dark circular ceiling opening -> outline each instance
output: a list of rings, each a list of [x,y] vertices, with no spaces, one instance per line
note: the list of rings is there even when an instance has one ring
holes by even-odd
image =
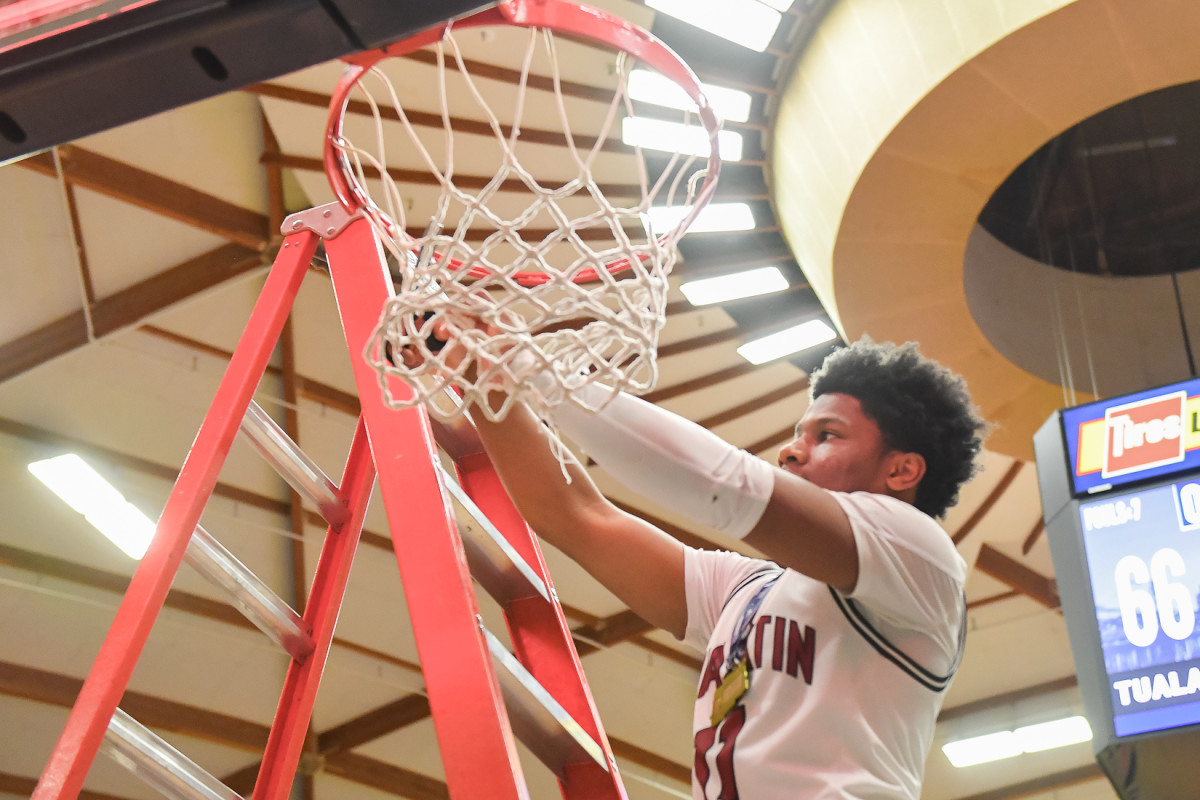
[[[1113,106],[1076,125],[1048,142],[1015,170],[991,198],[978,219],[981,226],[999,240],[1025,256],[1060,269],[1103,276],[1147,276],[1182,272],[1200,267],[1200,81],[1165,88]]]

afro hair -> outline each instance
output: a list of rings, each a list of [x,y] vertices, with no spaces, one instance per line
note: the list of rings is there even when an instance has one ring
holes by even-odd
[[[901,346],[890,343],[876,343],[865,337],[854,344],[831,353],[811,376],[810,395],[814,399],[824,394],[839,393],[858,399],[865,414],[876,422],[889,449],[921,454],[926,463],[926,473],[918,486],[915,507],[939,519],[958,501],[959,488],[978,472],[977,459],[987,427],[970,398],[964,379],[944,366],[920,354],[913,341]]]

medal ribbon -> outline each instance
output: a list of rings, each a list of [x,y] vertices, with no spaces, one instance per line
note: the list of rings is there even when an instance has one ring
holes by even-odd
[[[734,628],[730,649],[726,661],[725,668],[727,673],[735,667],[746,655],[748,646],[748,639],[753,626],[753,618],[761,606],[767,594],[783,574],[783,569],[774,572],[767,582],[760,586],[744,608]]]

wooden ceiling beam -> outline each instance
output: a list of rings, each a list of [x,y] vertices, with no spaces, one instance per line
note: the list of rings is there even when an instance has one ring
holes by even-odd
[[[235,242],[215,248],[95,302],[91,309],[95,335],[101,337],[134,325],[153,314],[248,273],[265,267],[260,253]]]
[[[962,797],[957,800],[1017,800],[1035,795],[1042,795],[1083,783],[1106,778],[1099,764],[1092,763],[1080,767],[1053,773],[993,790]]]
[[[648,770],[677,781],[685,785],[691,785],[691,767],[678,764],[662,756],[624,741],[610,738],[610,745],[614,755],[618,758],[638,765]]]
[[[40,575],[108,592],[117,595],[124,595],[131,578],[41,553],[37,553],[12,546],[0,544],[0,563]],[[230,605],[222,602],[172,588],[163,605],[196,616],[246,629],[252,629],[253,625],[243,615]]]
[[[91,456],[118,466],[173,483],[178,476],[179,468],[164,465],[124,453],[113,449],[12,420],[0,418],[0,433],[63,451],[72,451]],[[266,497],[226,483],[218,482],[212,494],[226,499],[285,516],[288,512],[287,502]]]
[[[662,358],[691,352],[706,347],[750,339],[766,334],[782,327],[779,319],[773,315],[753,325],[735,326],[713,333],[682,340],[658,347],[658,357]],[[823,317],[825,313],[823,309],[811,313],[801,314],[788,320],[788,324],[796,324],[811,319]]]
[[[87,443],[26,424],[0,418],[0,432],[19,438],[62,449],[91,454],[117,465],[172,482],[177,476],[177,470],[151,461],[127,455],[111,449]],[[73,580],[79,575],[88,575],[88,579],[81,582],[123,593],[126,579],[108,574],[113,579],[100,579],[86,568],[64,561],[55,569],[51,569],[48,562],[29,568]],[[214,494],[284,516],[290,514],[290,505],[285,501],[268,498],[239,488],[217,483]],[[642,514],[652,523],[697,546],[711,549],[714,545],[664,521]],[[389,537],[363,529],[363,543],[391,552],[393,548]],[[324,527],[328,524],[316,511],[306,511],[306,521],[316,527]],[[28,559],[41,555],[0,545],[0,561],[7,551]],[[577,619],[583,616],[582,612],[563,606],[569,616]],[[240,615],[235,612],[232,617],[244,622]],[[85,572],[76,573],[72,571],[75,567]],[[223,608],[229,608],[223,604],[210,601]]]
[[[626,610],[602,619],[591,625],[585,625],[573,630],[572,635],[576,643],[576,648],[580,656],[595,652],[613,644],[625,641],[653,630],[655,627],[630,610]]]
[[[350,752],[339,752],[325,758],[321,769],[325,773],[413,800],[449,800],[449,794],[445,783],[434,778],[391,764]]]
[[[1022,555],[1028,555],[1045,531],[1045,523],[1043,518],[1039,517],[1036,523],[1024,540],[1022,546]]]
[[[90,190],[214,234],[257,251],[265,250],[271,239],[266,215],[247,209],[154,173],[74,145],[64,145],[58,149],[64,179],[69,185]],[[17,162],[20,166],[51,177],[59,177],[52,153],[42,153]]]
[[[952,540],[956,546],[971,533],[1001,498],[1022,470],[1025,462],[1015,459],[985,499],[972,513],[969,517],[952,536]]]
[[[47,361],[88,344],[94,340],[130,326],[167,307],[262,266],[261,254],[239,244],[229,243],[182,263],[92,304],[89,315],[76,311],[0,346],[0,383]],[[90,315],[92,330],[87,329]]]
[[[667,387],[660,388],[650,392],[642,397],[647,401],[653,403],[659,403],[689,393],[709,388],[715,385],[736,379],[752,373],[760,367],[747,362],[713,372]]]
[[[808,376],[804,375],[770,392],[754,397],[750,400],[721,412],[697,421],[699,425],[710,430],[720,425],[754,413],[774,403],[790,399],[807,393],[810,384]]]
[[[940,723],[979,713],[986,712],[1012,704],[1074,688],[1078,685],[1077,677],[1072,674],[1053,680],[975,701],[959,704],[942,710],[938,717]]]
[[[770,451],[772,455],[768,460],[774,463],[774,452],[794,438],[795,422],[743,447],[748,452],[758,454]]]
[[[785,300],[797,295],[810,293],[812,287],[806,282],[794,284],[783,290],[770,293],[769,295],[757,295],[725,301],[712,305],[726,309],[735,309],[741,306],[750,306],[763,299],[769,297],[776,301]],[[668,316],[696,311],[707,306],[699,307],[684,299],[669,303],[666,307],[666,312]]]
[[[233,791],[244,798],[251,797],[261,766],[261,761],[256,761],[231,773],[219,777],[220,782]]]
[[[37,784],[37,779],[0,772],[0,793],[11,794],[19,796],[32,796]],[[77,796],[77,800],[131,800],[131,798],[83,789]]]
[[[190,705],[167,700],[127,689],[121,700],[121,708],[147,727],[188,736],[251,752],[262,752],[265,748],[270,730],[268,726]],[[83,683],[80,679],[21,665],[0,661],[0,693],[26,700],[68,708],[72,707]]]
[[[325,172],[322,159],[282,153],[267,153],[260,158],[264,164],[306,172]],[[428,170],[424,170],[389,167],[386,172],[395,182],[419,186],[439,186],[439,180]],[[482,189],[493,181],[494,176],[475,176],[456,172],[452,181],[459,189],[477,191]],[[605,197],[640,197],[642,193],[641,187],[635,184],[596,184]],[[529,187],[520,179],[509,179],[498,185],[498,192],[529,193]],[[376,177],[380,174],[373,166],[363,165],[368,177]]]
[[[560,79],[557,84],[563,96],[607,104],[613,102],[615,87],[600,87]],[[516,85],[522,81],[521,71],[471,59],[463,59],[468,75]],[[632,106],[637,116],[653,116],[682,121],[685,113],[659,105],[633,100]],[[555,82],[552,77],[530,73],[524,80],[529,87],[542,91],[555,92]],[[436,54],[430,50],[425,49],[406,54],[402,58],[430,66],[438,64]],[[766,130],[767,126],[763,122],[751,121],[745,122],[725,121],[723,128],[729,130]],[[446,59],[447,68],[459,71],[453,59]]]
[[[761,252],[747,252],[735,259],[724,253],[709,256],[699,255],[685,256],[677,265],[677,269],[682,271],[690,278],[699,278],[713,275],[730,273],[758,267],[795,262],[795,256],[789,249]]]
[[[996,603],[1022,596],[1017,590],[1008,590],[995,595],[990,596],[967,602],[966,607],[968,611]]]
[[[193,706],[127,690],[122,698],[121,708],[147,727],[191,737],[242,750],[261,753],[265,749],[270,731],[269,726]],[[442,782],[400,767],[349,753],[336,753],[325,759],[323,768],[330,774],[409,798],[448,798]],[[70,709],[84,681],[72,677],[0,661],[0,694]],[[237,774],[253,772],[257,776],[257,765],[252,765],[229,777],[245,786],[245,779],[236,779]]]
[[[278,152],[266,152],[260,159],[263,164],[279,169],[283,168],[306,172],[325,172],[322,159]],[[723,178],[717,189],[716,199],[727,202],[768,200],[768,196],[762,189],[731,183]],[[441,185],[436,177],[428,170],[389,167],[386,172],[396,183],[430,187]],[[640,185],[624,183],[596,183],[597,189],[607,198],[641,198],[642,192]],[[481,190],[493,181],[494,176],[474,175],[455,173],[454,184],[460,189],[472,191]],[[510,179],[500,183],[497,190],[501,192],[528,193],[529,189],[525,183],[517,179]],[[380,171],[371,165],[363,165],[368,177],[378,177]]]
[[[36,574],[102,590],[122,596],[128,587],[128,577],[47,555],[0,544],[0,563],[25,570]],[[236,609],[227,603],[176,589],[171,589],[163,606],[195,616],[249,630],[257,630],[249,620]],[[333,647],[358,653],[367,657],[420,675],[420,667],[417,663],[334,636]]]
[[[413,694],[399,699],[317,735],[317,753],[324,756],[348,750],[429,717],[428,701],[422,696]],[[130,578],[54,557],[0,544],[0,563],[50,577],[119,594],[125,591]],[[0,692],[68,707],[73,703],[80,682],[71,683],[72,679],[54,680],[23,672],[13,664],[10,670],[0,661]],[[636,638],[654,628],[629,611],[619,613],[572,631],[580,656],[596,651],[598,643],[607,646]],[[234,608],[222,602],[172,589],[164,606],[216,621],[251,630],[254,626]],[[127,700],[122,702],[124,709],[144,724],[171,730],[170,723],[150,722],[174,711],[160,706],[131,704]],[[350,649],[419,673],[419,665],[334,637],[334,647]],[[265,747],[265,732],[260,747],[254,731],[241,739],[246,749],[260,751]],[[677,652],[679,662],[698,671],[699,661]],[[38,690],[8,691],[5,687],[28,687],[37,685]],[[231,789],[247,776],[229,776]],[[178,731],[220,741],[191,731]],[[220,729],[219,721],[212,722],[213,730]]]
[[[429,717],[431,713],[428,698],[421,694],[410,694],[378,707],[319,734],[317,738],[317,752],[326,757],[338,753],[348,751]]]
[[[1049,609],[1056,610],[1060,608],[1060,601],[1055,581],[1040,574],[985,543],[980,550],[975,564],[975,568],[1007,585]]]
[[[332,99],[330,95],[275,83],[259,83],[244,87],[243,91],[260,96],[321,108],[328,108]],[[520,140],[527,143],[566,147],[568,140],[561,131],[520,126]],[[489,122],[451,116],[447,119],[455,134],[465,134],[495,139],[496,135]],[[405,116],[413,126],[443,129],[446,122],[441,114],[405,108]],[[599,151],[633,155],[637,151],[611,135],[599,143]],[[374,111],[366,100],[350,99],[347,104],[347,113],[371,118]],[[574,133],[571,138],[580,151],[590,151],[598,145],[598,137]],[[378,109],[381,119],[399,122],[401,117],[393,107],[381,103]],[[507,138],[513,133],[510,125],[500,125],[501,134]]]
[[[90,342],[87,319],[82,311],[76,311],[0,345],[0,383],[23,373],[48,361],[85,345]]]

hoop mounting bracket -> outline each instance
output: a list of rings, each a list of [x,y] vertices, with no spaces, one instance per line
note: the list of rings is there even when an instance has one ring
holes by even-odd
[[[350,214],[339,202],[335,201],[327,204],[289,215],[284,221],[281,227],[281,233],[286,236],[308,229],[323,239],[331,239],[336,237],[353,221],[361,216],[361,210]]]

